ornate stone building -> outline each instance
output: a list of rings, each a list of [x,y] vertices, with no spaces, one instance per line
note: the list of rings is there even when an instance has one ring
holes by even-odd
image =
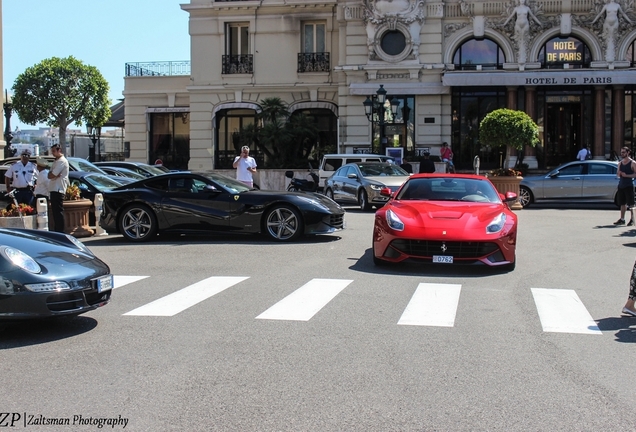
[[[532,167],[548,167],[573,159],[582,145],[589,145],[595,158],[608,158],[623,145],[634,146],[636,101],[635,14],[631,3],[609,0],[542,0],[492,1],[380,0],[310,2],[302,0],[192,0],[180,7],[190,15],[191,66],[177,72],[158,69],[165,64],[128,64],[125,89],[126,131],[131,160],[150,161],[160,158],[169,166],[199,170],[230,167],[237,150],[233,138],[240,128],[253,123],[264,99],[277,96],[288,104],[291,112],[309,115],[321,130],[316,152],[385,152],[387,148],[402,148],[405,155],[412,156],[427,148],[435,155],[443,141],[450,142],[459,168],[470,169],[475,155],[480,155],[483,167],[497,166],[503,155],[478,139],[478,124],[488,112],[503,107],[524,110],[539,124],[541,145],[524,151],[524,161]],[[386,102],[381,107],[376,97],[381,85],[387,92]]]

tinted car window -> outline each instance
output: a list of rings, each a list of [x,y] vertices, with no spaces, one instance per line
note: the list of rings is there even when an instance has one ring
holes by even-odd
[[[168,179],[158,179],[160,180],[155,180],[146,182],[145,184],[148,188],[166,191],[168,190]]]
[[[593,163],[588,165],[588,174],[606,174],[615,175],[617,171],[617,168],[613,166],[605,164],[604,164]]]
[[[563,168],[559,170],[559,175],[563,176],[566,175],[579,175],[583,173],[583,164],[575,164]]]
[[[347,167],[343,168],[338,169],[334,175],[337,176],[344,176],[347,170]]]

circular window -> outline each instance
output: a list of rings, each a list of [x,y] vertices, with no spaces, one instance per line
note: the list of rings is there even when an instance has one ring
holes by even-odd
[[[381,49],[387,54],[391,56],[396,56],[403,52],[406,46],[406,40],[404,34],[399,31],[395,30],[386,32],[382,37],[381,42]]]

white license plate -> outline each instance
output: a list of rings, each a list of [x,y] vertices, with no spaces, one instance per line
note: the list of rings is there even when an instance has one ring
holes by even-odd
[[[99,278],[96,280],[98,293],[99,292],[104,292],[112,289],[113,287],[113,277],[112,275],[108,275]]]
[[[434,255],[432,261],[434,263],[453,263],[453,256],[446,256]]]

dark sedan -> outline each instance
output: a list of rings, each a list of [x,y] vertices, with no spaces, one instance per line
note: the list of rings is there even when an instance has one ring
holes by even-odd
[[[344,227],[344,210],[332,200],[319,194],[255,190],[236,180],[220,174],[201,174],[186,172],[175,172],[138,181],[103,194],[104,202],[100,224],[108,233],[120,233],[130,241],[145,241],[162,232],[186,233],[217,232],[262,233],[276,241],[292,241],[303,235],[332,233]]]
[[[614,161],[592,160],[586,160],[566,163],[545,174],[537,176],[525,176],[520,184],[519,202],[524,208],[535,202],[544,201],[575,202],[610,202],[617,203],[616,196],[618,182],[617,171],[618,162]]]
[[[113,277],[108,266],[98,258],[81,242],[69,235],[49,231],[14,229],[0,229],[0,320],[15,320],[67,315],[78,315],[105,305],[110,301],[113,284]]]
[[[163,167],[159,167],[140,162],[124,161],[105,161],[101,162],[97,162],[96,164],[99,168],[106,167],[117,167],[126,168],[133,171],[143,175],[146,177],[151,177],[156,175],[160,175],[166,173]]]

